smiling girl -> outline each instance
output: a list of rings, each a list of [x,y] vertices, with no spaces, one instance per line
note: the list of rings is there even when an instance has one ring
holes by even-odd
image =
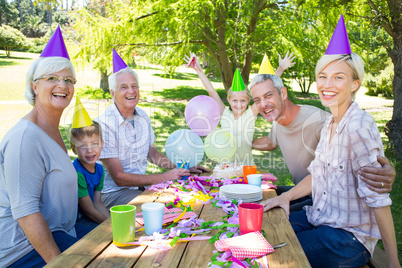
[[[230,107],[226,107],[222,100],[201,68],[199,61],[195,54],[191,53],[189,57],[187,57],[187,67],[189,67],[194,57],[194,65],[191,65],[197,73],[209,95],[212,98],[216,101],[220,109],[221,117],[221,128],[231,133],[235,138],[237,146],[235,153],[230,161],[241,163],[245,165],[254,164],[252,153],[252,144],[255,126],[255,121],[259,112],[256,104],[248,105],[251,100],[250,90],[246,87],[243,91],[236,91],[229,89],[227,93],[227,97]],[[279,66],[275,73],[279,78],[285,70],[294,64],[292,60],[293,53],[287,53],[283,59],[279,56]]]

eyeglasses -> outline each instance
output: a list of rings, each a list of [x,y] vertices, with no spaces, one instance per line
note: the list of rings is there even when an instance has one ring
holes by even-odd
[[[56,84],[60,82],[60,80],[64,80],[64,81],[67,85],[71,86],[75,84],[76,84],[76,79],[72,77],[68,76],[67,77],[63,77],[55,75],[47,75],[39,77],[35,79],[34,78],[34,83],[35,82],[42,79],[46,79],[46,81],[52,83],[52,84]]]

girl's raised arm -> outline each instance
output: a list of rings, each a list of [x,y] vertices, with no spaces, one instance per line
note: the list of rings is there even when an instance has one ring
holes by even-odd
[[[210,97],[214,99],[217,103],[218,104],[220,109],[220,113],[222,114],[225,108],[225,106],[220,97],[205,74],[201,68],[199,60],[194,53],[190,53],[190,55],[185,57],[184,60],[188,63],[184,65],[189,68],[193,68],[197,73],[205,88],[208,92]]]

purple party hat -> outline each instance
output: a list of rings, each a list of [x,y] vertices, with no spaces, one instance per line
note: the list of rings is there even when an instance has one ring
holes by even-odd
[[[127,66],[127,65],[114,49],[113,50],[113,73],[115,73],[129,66]]]
[[[337,54],[352,54],[348,36],[345,25],[344,19],[342,13],[341,15],[335,30],[325,53],[326,55]]]
[[[60,26],[58,26],[44,49],[41,54],[40,57],[62,57],[66,58],[70,60],[65,44],[63,38],[60,28]]]

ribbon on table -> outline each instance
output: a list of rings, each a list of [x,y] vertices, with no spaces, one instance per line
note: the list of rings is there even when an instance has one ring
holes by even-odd
[[[177,222],[181,219],[187,219],[198,215],[191,211],[187,213],[186,209],[182,210],[178,208],[167,209],[165,206],[163,218],[163,222],[162,223],[164,224],[172,222]],[[136,220],[139,224],[144,225],[144,220],[142,216],[142,212],[136,214]]]

